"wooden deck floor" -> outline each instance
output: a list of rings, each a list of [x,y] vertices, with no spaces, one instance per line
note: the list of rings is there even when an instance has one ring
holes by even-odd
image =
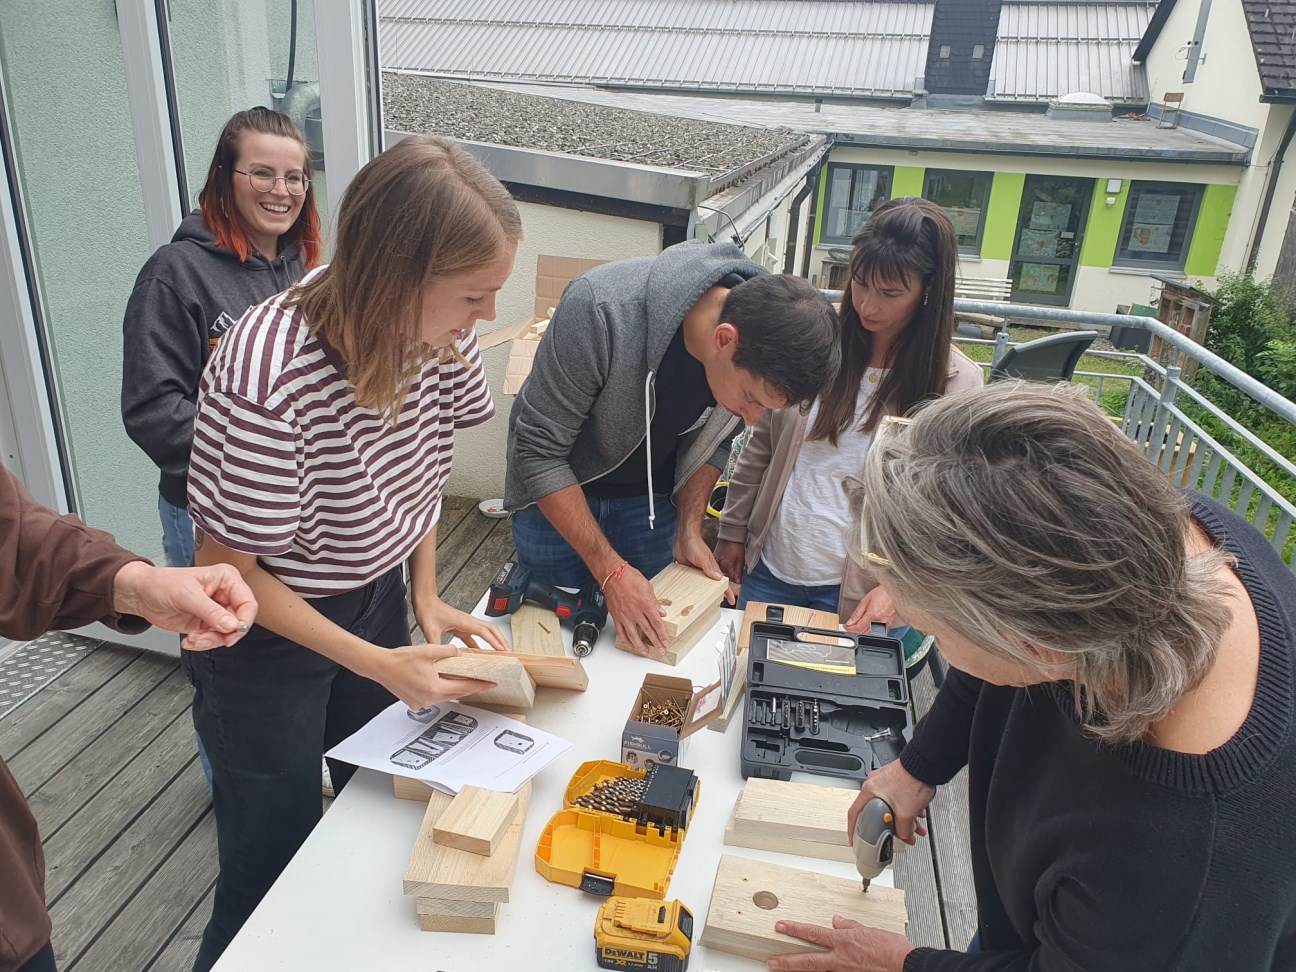
[[[189,711],[190,689],[175,659],[103,643],[80,645],[39,689],[7,708],[0,690],[0,750],[29,798],[44,840],[55,951],[60,969],[82,972],[188,972],[209,912],[216,873],[216,836],[209,795],[197,760]],[[908,889],[912,939],[923,945],[963,947],[976,927],[968,861],[965,784],[958,780],[941,791],[931,810],[931,838],[897,859],[897,883]],[[442,515],[438,547],[438,579],[441,596],[454,605],[470,609],[513,548],[507,521],[480,517],[472,500],[448,497]],[[24,648],[0,661],[0,689],[13,683],[24,660]],[[920,712],[929,704],[934,690],[926,672],[914,684]]]

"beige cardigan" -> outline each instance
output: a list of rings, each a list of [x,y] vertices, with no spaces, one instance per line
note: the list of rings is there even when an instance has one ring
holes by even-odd
[[[744,569],[749,574],[760,560],[763,547],[786,489],[806,432],[807,416],[796,409],[767,410],[752,429],[739,456],[728,487],[718,534],[720,540],[743,542],[745,546]],[[839,615],[845,621],[865,594],[877,585],[870,574],[848,559],[841,585]],[[951,369],[946,388],[949,393],[980,387],[984,381],[981,367],[955,346],[951,348]]]

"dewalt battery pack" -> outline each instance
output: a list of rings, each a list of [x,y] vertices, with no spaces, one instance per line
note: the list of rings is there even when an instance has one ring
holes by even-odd
[[[589,761],[580,766],[565,789],[563,808],[550,819],[542,834],[535,853],[536,872],[549,881],[575,887],[595,895],[639,897],[661,900],[665,897],[701,786],[691,771],[660,765],[645,771],[612,761]],[[656,778],[659,773],[672,776],[669,780]]]
[[[605,902],[598,912],[594,933],[597,963],[600,968],[638,972],[685,972],[688,966],[693,926],[692,913],[678,901],[660,902],[643,899],[615,897]]]

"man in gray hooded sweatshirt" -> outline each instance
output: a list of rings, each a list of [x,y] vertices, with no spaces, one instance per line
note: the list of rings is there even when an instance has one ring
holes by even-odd
[[[702,516],[741,420],[752,425],[767,408],[808,406],[837,369],[836,314],[829,302],[803,278],[771,275],[732,244],[689,241],[669,248],[657,256],[608,263],[584,273],[569,284],[538,347],[531,374],[516,398],[511,414],[505,504],[513,513],[513,537],[520,562],[545,583],[577,589],[593,581],[601,585],[618,632],[636,651],[665,650],[667,638],[649,579],[673,560],[696,566],[715,578],[723,576],[701,534]]]

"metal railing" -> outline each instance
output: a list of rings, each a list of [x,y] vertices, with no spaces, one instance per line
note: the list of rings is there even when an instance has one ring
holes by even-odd
[[[1296,540],[1291,536],[1296,507],[1287,497],[1296,497],[1296,465],[1182,379],[1189,358],[1283,420],[1296,427],[1296,404],[1160,321],[1152,318],[983,301],[955,300],[955,310],[1027,321],[1090,327],[1138,327],[1149,331],[1160,340],[1160,352],[1155,359],[1147,354],[1100,351],[1087,351],[1088,357],[1135,362],[1142,367],[1137,375],[1077,370],[1075,378],[1087,380],[1100,400],[1107,383],[1128,384],[1129,391],[1119,426],[1174,483],[1213,498],[1238,513],[1265,535],[1291,569],[1296,572]],[[1241,441],[1272,466],[1267,479],[1236,454]],[[995,344],[990,368],[1012,345],[1005,330],[993,341],[958,339],[973,344]],[[1207,415],[1227,431],[1216,435],[1203,426]]]

